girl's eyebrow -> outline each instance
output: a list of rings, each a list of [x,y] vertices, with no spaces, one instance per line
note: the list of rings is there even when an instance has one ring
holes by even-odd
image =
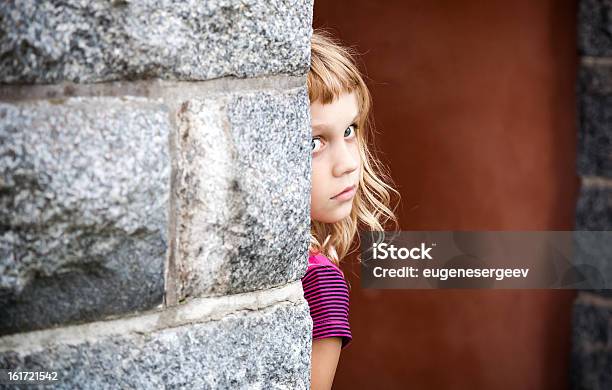
[[[332,130],[332,127],[326,124],[321,124],[317,125],[311,127],[314,129],[331,130]],[[358,112],[350,122],[349,125],[355,122],[359,118],[359,114]]]

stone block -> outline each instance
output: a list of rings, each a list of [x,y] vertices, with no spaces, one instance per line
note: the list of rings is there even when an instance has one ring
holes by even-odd
[[[306,271],[310,221],[310,140],[311,134],[307,90],[303,87],[285,91],[245,92],[187,101],[183,103],[177,115],[177,132],[175,141],[177,165],[174,214],[176,243],[170,258],[168,293],[179,301],[188,297],[231,294],[268,288],[299,279]]]
[[[23,84],[46,84],[66,81],[89,83],[105,81],[159,78],[171,80],[204,80],[227,76],[248,77],[277,74],[306,75],[309,66],[312,17],[312,1],[278,0],[222,0],[187,2],[179,0],[156,1],[96,0],[75,2],[51,1],[29,1],[9,2],[0,7],[0,83]]]
[[[580,189],[576,210],[576,215],[575,230],[594,230],[607,231],[612,230],[612,186],[598,185],[588,185],[583,184]]]
[[[590,64],[582,64],[579,70],[578,85],[578,118],[579,122],[577,168],[579,174],[612,178],[612,62],[608,64],[594,62]]]
[[[572,389],[593,389],[602,390],[612,388],[612,342],[612,321],[612,299],[598,298],[590,302],[579,295],[573,309],[573,343],[571,361],[572,366],[570,371],[572,384]]]
[[[109,98],[76,98],[0,104],[0,303],[0,334],[36,329],[63,323],[92,320],[109,315],[151,308],[161,303],[163,296],[163,267],[167,252],[167,232],[171,166],[169,151],[170,119],[166,105],[143,98]]]
[[[577,43],[580,54],[588,56],[612,56],[612,2],[609,0],[580,0],[578,3],[578,38]]]
[[[109,389],[126,388],[149,389],[172,388],[219,389],[309,389],[311,338],[312,324],[307,303],[303,299],[299,302],[282,302],[261,310],[254,311],[244,310],[226,316],[218,320],[172,327],[150,332],[128,332],[91,339],[77,340],[83,332],[73,331],[75,338],[69,342],[65,341],[38,346],[25,346],[21,349],[5,349],[0,352],[0,367],[9,369],[57,371],[60,381],[53,387],[60,389]],[[115,330],[121,331],[123,319],[112,325]]]

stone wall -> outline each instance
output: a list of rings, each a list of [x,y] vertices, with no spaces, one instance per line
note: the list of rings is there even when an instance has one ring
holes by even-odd
[[[110,388],[308,388],[312,324],[299,280],[306,270],[309,229],[310,131],[306,74],[309,68],[312,1],[269,0],[188,2],[176,0],[156,1],[94,0],[79,2],[12,2],[0,8],[0,368],[60,372],[59,387]]]
[[[578,172],[582,179],[581,190],[576,212],[576,230],[612,230],[612,9],[612,2],[605,0],[580,0],[578,20],[578,41],[580,61],[577,91],[579,125],[578,148]],[[579,292],[574,307],[573,316],[572,389],[604,390],[612,388],[612,290],[585,290]],[[612,271],[612,255],[608,253],[595,259],[597,269],[608,274]]]

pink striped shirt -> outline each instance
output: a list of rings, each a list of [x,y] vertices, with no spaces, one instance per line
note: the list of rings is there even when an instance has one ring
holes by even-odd
[[[348,318],[349,314],[349,298],[348,287],[342,271],[323,254],[309,255],[309,264],[306,272],[302,280],[305,298],[308,302],[313,323],[313,340],[331,337],[342,337],[342,350],[352,341],[352,337]]]

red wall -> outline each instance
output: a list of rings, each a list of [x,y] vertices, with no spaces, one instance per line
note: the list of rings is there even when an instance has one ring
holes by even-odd
[[[572,1],[363,1],[315,0],[314,27],[329,27],[347,43],[361,51],[374,101],[374,118],[379,132],[377,142],[403,197],[399,218],[403,230],[572,230],[578,182],[574,167],[576,138],[574,85],[577,62],[575,35],[576,4]],[[568,389],[572,291],[518,290],[361,290],[358,267],[349,261],[344,268],[352,286],[350,317],[354,341],[342,354],[335,381],[335,389]]]

